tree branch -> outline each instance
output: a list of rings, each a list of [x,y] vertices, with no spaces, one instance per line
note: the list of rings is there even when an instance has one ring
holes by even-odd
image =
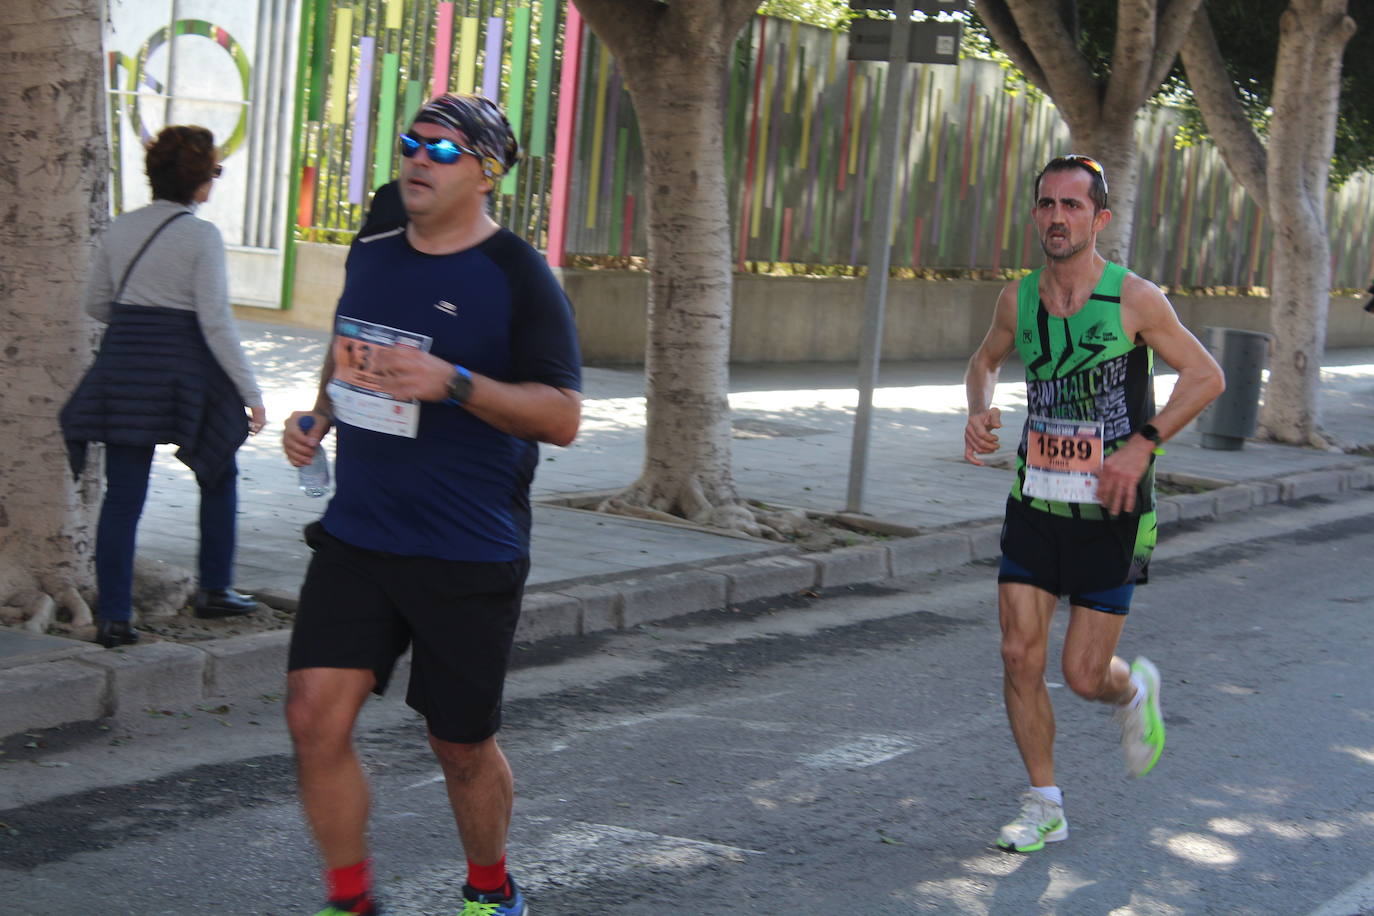
[[[618,57],[623,49],[627,49],[633,41],[656,38],[669,8],[656,0],[574,0],[579,11],[598,37],[612,50],[612,54]]]
[[[1347,0],[1293,0],[1281,21],[1281,34],[1275,76],[1273,142],[1290,142],[1301,153],[1293,158],[1295,167],[1283,178],[1300,182],[1305,194],[1321,212],[1317,214],[1324,224],[1326,186],[1329,174],[1339,102],[1339,81],[1343,50],[1355,30],[1355,22],[1345,14]]]
[[[1195,21],[1205,16],[1202,0],[1161,0],[1161,8],[1157,18],[1154,64],[1148,79],[1151,91],[1163,83],[1181,51],[1182,45],[1189,35]]]
[[[1110,73],[1104,93],[1103,109],[1108,112],[1135,112],[1152,93],[1153,87],[1144,86],[1152,64],[1156,38],[1156,0],[1118,0],[1118,13]]]
[[[987,29],[1003,52],[1031,83],[1044,92],[1049,93],[1050,87],[1030,48],[1022,41],[1019,30],[1004,0],[981,0],[977,5],[978,13]]]
[[[1202,9],[1197,15],[1182,47],[1182,55],[1189,83],[1206,124],[1228,169],[1263,210],[1269,211],[1267,184],[1268,160],[1266,149],[1251,124],[1237,95],[1233,80],[1226,69],[1207,11]]]
[[[1047,90],[1071,126],[1080,125],[1099,118],[1102,110],[1100,87],[1064,22],[1040,0],[1007,0],[1007,5],[1023,40],[1042,69]]]

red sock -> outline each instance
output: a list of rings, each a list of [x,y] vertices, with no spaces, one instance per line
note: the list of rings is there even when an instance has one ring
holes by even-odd
[[[507,892],[507,882],[506,859],[504,855],[498,862],[490,865],[480,865],[468,859],[468,884],[480,893]]]
[[[326,870],[325,879],[329,901],[353,901],[355,907],[362,907],[359,912],[365,911],[370,904],[370,893],[372,885],[370,869],[370,859],[365,859],[353,865]]]

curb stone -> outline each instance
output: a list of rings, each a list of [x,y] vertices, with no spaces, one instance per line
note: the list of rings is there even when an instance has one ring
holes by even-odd
[[[149,708],[182,708],[203,698],[208,657],[205,651],[196,647],[168,642],[155,642],[81,657],[77,663],[105,671],[109,690],[109,714],[122,715]]]
[[[810,555],[818,567],[817,587],[829,588],[883,580],[889,577],[890,568],[887,548],[879,546],[852,546]]]
[[[717,572],[702,569],[627,580],[621,584],[622,626],[627,629],[642,623],[652,622],[704,609],[725,607],[726,603],[728,579]]]
[[[781,555],[754,559],[739,563],[708,567],[711,572],[724,576],[728,583],[727,604],[732,606],[746,603],[753,600],[770,598],[811,588],[816,584],[817,568],[815,563],[796,556]]]
[[[948,569],[1000,556],[1000,520],[888,540],[885,544],[840,548],[816,554],[783,553],[761,558],[599,583],[533,588],[527,591],[517,640],[525,641],[622,629],[686,614],[790,594],[806,589],[881,582],[890,578]],[[279,630],[184,645],[161,642],[0,669],[0,737],[152,708],[185,708],[209,697],[269,692],[283,682],[289,630]],[[1158,516],[1161,526],[1185,520],[1208,520],[1268,505],[1355,490],[1374,490],[1374,467],[1304,472],[1159,499]],[[274,589],[253,592],[267,605],[287,610],[297,597]],[[404,677],[406,662],[400,661],[392,680]]]
[[[203,691],[205,696],[226,696],[284,691],[290,630],[272,630],[263,632],[209,641],[193,648],[200,648],[207,656]]]
[[[966,532],[957,531],[953,532],[936,532],[923,536],[904,538],[890,542],[887,546],[889,558],[889,575],[894,578],[938,571],[965,565],[973,560],[972,542]]]
[[[1346,483],[1346,471],[1334,470],[1327,470],[1303,472],[1278,479],[1282,501],[1295,501],[1312,496],[1327,495],[1341,491]]]
[[[0,738],[28,730],[51,728],[71,722],[91,720],[107,715],[107,677],[100,671],[72,660],[42,662],[0,671],[0,727]]]
[[[571,632],[562,635],[586,635],[597,632],[624,628],[621,595],[617,590],[601,585],[586,584],[559,589],[554,593],[577,600],[580,606],[579,627],[575,634]],[[539,592],[527,592],[526,600]]]
[[[529,592],[524,595],[515,635],[515,642],[533,642],[550,637],[568,635],[584,635],[584,605],[578,597],[554,592]]]

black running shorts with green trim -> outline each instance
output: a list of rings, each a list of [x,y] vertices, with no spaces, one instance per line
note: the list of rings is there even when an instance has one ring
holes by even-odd
[[[503,690],[529,565],[528,558],[505,562],[466,562],[392,554],[355,547],[329,534],[318,521],[305,528],[305,538],[313,553],[302,589],[289,649],[288,671],[317,667],[373,670],[376,694],[384,693],[396,662],[408,646],[413,647],[406,703],[426,718],[430,732],[442,741],[477,743],[495,734],[500,725]]]
[[[1028,584],[1058,596],[1069,595],[1071,604],[1110,613],[1127,614],[1135,585],[1148,582],[1148,564],[1156,541],[1157,523],[1155,511],[1097,519],[1068,518],[1037,509],[1009,497],[1001,538],[1002,558],[998,582]]]

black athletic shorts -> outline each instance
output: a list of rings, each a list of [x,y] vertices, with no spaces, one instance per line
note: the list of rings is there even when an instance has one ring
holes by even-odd
[[[500,726],[503,689],[529,564],[528,558],[505,562],[465,562],[397,555],[355,547],[329,534],[318,521],[305,528],[305,538],[313,553],[302,589],[289,649],[288,670],[319,667],[373,670],[378,695],[385,690],[396,662],[408,646],[413,647],[407,704],[423,715],[433,736],[448,742],[475,743],[492,736]]]
[[[1134,586],[1148,581],[1148,563],[1156,541],[1157,523],[1155,511],[1100,519],[1083,519],[1057,515],[1030,506],[1009,497],[1001,538],[1002,556],[998,583],[1026,583],[1058,596],[1069,594],[1071,604],[1122,615],[1129,612]]]

